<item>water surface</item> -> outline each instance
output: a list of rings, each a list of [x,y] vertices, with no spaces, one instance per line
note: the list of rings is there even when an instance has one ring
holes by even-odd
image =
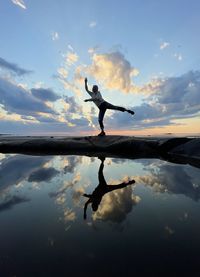
[[[140,276],[144,273],[152,276],[169,272],[169,276],[178,276],[182,273],[192,276],[199,276],[200,248],[200,169],[186,165],[179,165],[160,160],[150,159],[131,160],[74,156],[42,156],[6,155],[0,154],[0,276]]]

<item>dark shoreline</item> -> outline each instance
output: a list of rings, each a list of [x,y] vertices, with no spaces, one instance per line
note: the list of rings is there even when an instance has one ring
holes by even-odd
[[[0,153],[16,153],[32,155],[76,155],[99,156],[134,159],[139,158],[155,158],[162,159],[177,163],[188,163],[195,166],[200,167],[200,138],[182,137],[143,137],[121,136],[107,136],[103,137],[91,136],[80,137],[48,136],[24,136],[2,135],[0,137]]]

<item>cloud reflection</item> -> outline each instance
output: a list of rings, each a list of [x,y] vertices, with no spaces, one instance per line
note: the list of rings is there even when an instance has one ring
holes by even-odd
[[[16,205],[22,203],[30,201],[31,200],[25,197],[22,197],[14,195],[15,196],[7,197],[5,198],[1,204],[0,202],[0,212],[5,210],[10,209]]]
[[[36,182],[49,181],[55,177],[55,176],[60,172],[53,168],[42,168],[32,173],[31,174],[28,179],[29,182]]]
[[[47,162],[52,158],[48,157],[38,157],[30,156],[17,155],[13,156],[9,156],[1,161],[0,168],[0,192],[6,188],[10,187],[10,186],[19,184],[22,181],[29,177],[32,173],[40,168]]]
[[[130,161],[118,159],[108,159],[100,158],[101,162],[95,158],[74,156],[36,157],[21,155],[1,155],[0,168],[0,211],[12,208],[16,205],[28,201],[33,198],[27,189],[26,182],[34,182],[35,187],[41,182],[48,182],[47,192],[50,198],[52,198],[61,211],[61,219],[65,222],[75,222],[80,212],[82,217],[84,203],[85,205],[85,218],[87,209],[90,204],[93,211],[91,218],[94,221],[100,221],[118,223],[125,221],[129,213],[133,212],[133,207],[139,203],[140,197],[134,194],[134,190],[142,184],[153,189],[154,192],[172,194],[183,195],[193,200],[198,201],[200,197],[200,170],[188,165],[179,165],[157,160],[140,160]],[[111,174],[109,183],[105,180],[103,170]],[[26,197],[17,196],[19,191],[21,192],[25,191]],[[95,182],[98,177],[97,188],[91,185]],[[134,176],[134,180],[130,178],[129,176]],[[124,175],[120,174],[124,171]],[[52,180],[56,177],[56,181]],[[83,195],[88,198],[86,200]],[[52,181],[53,186],[50,185]]]
[[[102,202],[97,212],[93,214],[93,220],[97,220],[108,221],[119,223],[125,220],[128,213],[132,211],[133,206],[137,205],[137,203],[141,200],[139,196],[136,196],[131,193],[133,193],[132,188],[133,187],[129,186],[125,188],[117,191],[114,191],[106,195],[102,201]]]
[[[132,208],[132,202],[128,201],[132,194],[132,189],[128,192],[128,186],[134,184],[136,180],[126,180],[118,184],[108,185],[104,177],[103,171],[104,167],[104,162],[105,158],[99,158],[101,162],[98,173],[98,180],[99,184],[91,194],[82,194],[89,199],[85,204],[84,209],[84,219],[88,218],[87,217],[87,208],[90,203],[92,208],[96,212],[96,216],[93,216],[94,221],[96,218],[104,220],[108,219],[112,221],[122,221],[125,217],[126,213],[130,212]],[[105,194],[108,194],[107,200],[108,204],[104,199],[104,205],[101,203],[103,199]],[[123,192],[121,194],[116,192],[117,189]],[[100,202],[103,208],[99,211]],[[123,201],[125,195],[128,196],[128,200],[125,196],[125,201]]]
[[[165,162],[156,163],[156,166],[149,166],[146,170],[149,174],[141,176],[136,176],[137,183],[142,183],[145,185],[152,187],[154,191],[162,193],[167,192],[173,194],[181,194],[194,200],[194,201],[198,201],[200,198],[200,170],[194,167],[188,166],[169,164]]]

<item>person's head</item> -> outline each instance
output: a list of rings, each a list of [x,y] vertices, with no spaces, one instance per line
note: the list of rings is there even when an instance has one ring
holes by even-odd
[[[92,89],[92,90],[94,93],[98,92],[98,86],[96,85],[94,85]]]

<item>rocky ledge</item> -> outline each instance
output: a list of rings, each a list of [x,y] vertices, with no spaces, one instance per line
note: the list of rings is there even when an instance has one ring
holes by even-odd
[[[111,136],[99,137],[95,136],[75,137],[69,137],[25,136],[6,136],[2,135],[0,138],[0,153],[16,153],[36,155],[85,155],[96,156],[103,155],[108,157],[135,158],[159,158],[181,163],[189,163],[194,165],[200,167],[200,138],[187,138],[189,137],[175,138],[141,137],[123,136]]]

